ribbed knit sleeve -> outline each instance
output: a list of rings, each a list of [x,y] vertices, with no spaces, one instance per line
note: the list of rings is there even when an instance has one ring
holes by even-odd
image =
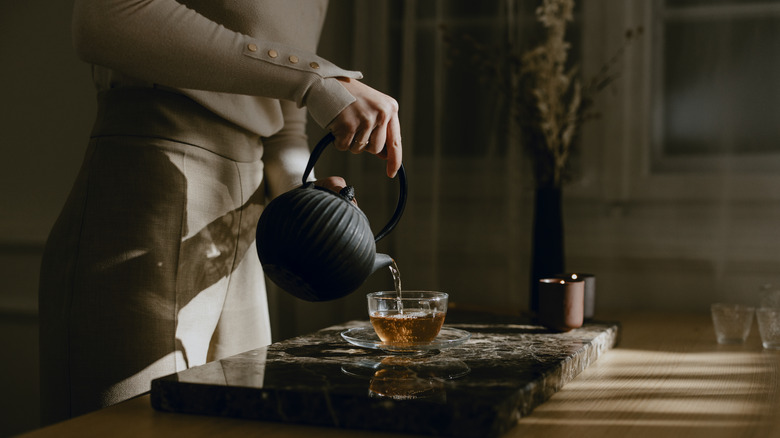
[[[175,88],[231,93],[292,101],[299,107],[306,106],[315,121],[324,127],[354,99],[335,77],[362,78],[361,73],[342,69],[312,52],[273,40],[273,35],[247,35],[231,30],[175,0],[75,0],[73,20],[74,44],[78,54],[84,61],[109,68],[140,80]]]

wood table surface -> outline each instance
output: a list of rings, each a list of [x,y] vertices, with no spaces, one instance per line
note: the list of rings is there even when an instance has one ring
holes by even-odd
[[[718,345],[715,341],[710,315],[704,313],[603,312],[601,319],[621,321],[622,331],[620,345],[606,354],[507,433],[505,437],[708,437],[780,437],[780,351],[763,350],[755,321],[747,342],[742,345]],[[157,412],[150,407],[149,395],[145,395],[93,413],[22,435],[26,438],[109,437],[175,437],[201,438],[259,436],[276,438],[309,437],[411,437],[404,435],[295,425],[247,420]]]

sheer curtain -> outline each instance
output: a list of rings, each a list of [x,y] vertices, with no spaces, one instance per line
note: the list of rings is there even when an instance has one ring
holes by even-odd
[[[363,71],[365,82],[397,98],[400,104],[405,166],[409,182],[409,196],[404,216],[396,229],[378,245],[378,250],[394,257],[400,268],[404,289],[447,291],[453,303],[519,310],[525,306],[530,235],[530,188],[522,179],[522,157],[507,156],[507,146],[498,144],[505,136],[496,99],[481,87],[465,65],[458,69],[446,65],[446,50],[438,26],[446,21],[457,20],[469,11],[445,1],[332,0],[319,53],[339,64]],[[355,318],[366,318],[366,292],[393,288],[390,271],[374,273],[360,290],[346,298],[329,303],[303,303],[280,293],[273,294],[272,305],[275,315],[275,339]],[[375,232],[388,220],[396,203],[397,183],[383,176],[383,162],[372,157],[334,152],[324,154],[317,173],[342,175],[355,187],[360,207],[365,211]],[[487,2],[475,23],[464,23],[466,29],[475,29],[499,37],[506,31],[505,2]],[[310,131],[311,141],[322,133],[315,128]],[[483,2],[468,2],[477,6]]]
[[[572,60],[581,63],[585,79],[594,74],[623,45],[625,29],[642,26],[644,33],[618,60],[619,78],[597,98],[600,118],[584,126],[574,161],[575,179],[564,188],[566,270],[593,273],[597,276],[597,315],[620,307],[705,311],[711,302],[722,300],[754,302],[762,285],[780,280],[780,233],[774,232],[780,217],[780,132],[771,121],[778,103],[778,0],[704,2],[696,0],[603,0],[577,3],[574,23],[569,27]],[[471,2],[436,0],[332,0],[320,52],[341,65],[363,71],[367,83],[397,98],[401,107],[405,167],[409,176],[409,199],[402,222],[377,248],[398,260],[404,288],[448,291],[455,305],[487,307],[499,311],[519,312],[527,310],[533,197],[531,163],[515,142],[504,98],[491,91],[465,57],[453,58],[441,35],[440,26],[490,45],[508,40],[528,45],[542,32],[532,13],[541,0],[498,0]],[[365,292],[393,287],[389,272],[377,272],[355,294],[332,303],[303,303],[279,293],[272,296],[277,339],[352,319],[365,319]],[[324,154],[318,173],[343,175],[357,190],[358,201],[377,231],[390,216],[396,202],[397,182],[383,177],[383,163],[374,158],[334,152]],[[724,151],[720,123],[695,124],[713,111],[711,101],[720,105],[718,114],[741,131]],[[722,100],[735,96],[762,96],[763,101],[738,100],[725,106]],[[683,127],[706,134],[685,142]],[[757,125],[744,122],[744,114],[763,114]],[[696,91],[710,100],[680,99]],[[714,75],[713,62],[728,73]],[[312,143],[323,131],[311,128]]]

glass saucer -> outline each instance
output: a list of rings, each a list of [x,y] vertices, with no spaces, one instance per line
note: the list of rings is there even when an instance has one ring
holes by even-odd
[[[341,333],[342,338],[351,344],[362,347],[381,350],[389,352],[404,353],[414,353],[425,352],[435,350],[442,350],[460,346],[470,339],[471,335],[469,332],[462,330],[443,326],[438,335],[433,341],[426,343],[405,343],[401,345],[397,345],[386,343],[380,340],[373,328],[373,326],[352,328]]]

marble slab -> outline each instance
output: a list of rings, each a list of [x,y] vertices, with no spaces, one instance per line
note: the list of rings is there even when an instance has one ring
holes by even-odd
[[[449,323],[444,326],[469,331],[472,337],[459,347],[414,356],[389,354],[382,351],[353,346],[342,339],[340,333],[349,328],[368,325],[368,321],[354,321],[183,371],[152,381],[151,400],[154,408],[163,411],[224,416],[313,425],[442,436],[499,437],[618,342],[619,323],[592,322],[566,333],[554,333],[534,324],[514,323],[489,324],[471,323]]]

